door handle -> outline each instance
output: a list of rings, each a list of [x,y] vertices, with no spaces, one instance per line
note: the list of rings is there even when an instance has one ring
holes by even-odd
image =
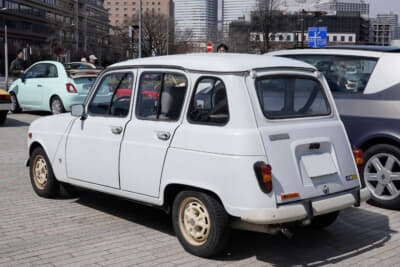
[[[168,132],[158,132],[157,135],[158,139],[165,141],[169,140],[171,136],[172,135]]]
[[[42,87],[42,85],[40,84],[38,84],[37,87]]]
[[[111,131],[113,134],[117,134],[117,135],[122,133],[123,129],[122,127],[117,126],[113,126],[111,127]]]

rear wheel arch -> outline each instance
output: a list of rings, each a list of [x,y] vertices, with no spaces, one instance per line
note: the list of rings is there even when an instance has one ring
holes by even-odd
[[[383,136],[381,137],[375,137],[367,140],[363,142],[360,146],[360,148],[364,151],[376,145],[379,145],[384,144],[396,146],[396,147],[400,148],[400,140],[396,140],[396,138],[391,136]]]
[[[202,192],[208,194],[212,196],[223,206],[224,206],[223,202],[219,196],[214,192],[210,190],[198,187],[180,184],[169,184],[164,188],[163,203],[163,207],[165,211],[169,213],[173,204],[174,200],[178,194],[179,193],[183,191],[193,191]]]

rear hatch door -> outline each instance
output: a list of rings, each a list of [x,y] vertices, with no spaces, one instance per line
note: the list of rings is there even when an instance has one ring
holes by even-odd
[[[248,86],[253,86],[256,117],[268,161],[272,168],[273,182],[273,190],[279,203],[284,203],[323,196],[348,190],[359,186],[358,174],[348,139],[343,126],[338,116],[330,94],[324,87],[326,83],[312,75],[289,73],[288,74],[260,75],[252,82],[248,82]]]

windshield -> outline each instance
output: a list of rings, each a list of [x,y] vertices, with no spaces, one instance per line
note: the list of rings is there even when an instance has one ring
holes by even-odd
[[[270,119],[281,119],[329,115],[331,110],[324,91],[321,85],[317,80],[310,78],[287,76],[267,76],[256,79],[256,88],[261,107],[265,116]]]

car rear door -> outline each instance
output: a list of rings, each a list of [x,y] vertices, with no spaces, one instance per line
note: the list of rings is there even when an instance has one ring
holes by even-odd
[[[119,177],[119,159],[121,142],[125,131],[125,127],[130,118],[131,101],[135,84],[136,70],[109,71],[103,75],[95,87],[86,107],[87,118],[83,120],[77,119],[73,122],[67,141],[66,148],[66,158],[67,174],[69,178],[91,183],[119,189],[120,188]],[[119,90],[124,90],[125,94],[121,95]]]
[[[122,190],[128,191],[152,197],[158,197],[161,176],[164,164],[164,160],[172,139],[176,130],[182,122],[182,112],[188,88],[188,80],[184,72],[176,70],[153,69],[155,70],[144,70],[140,71],[139,76],[138,89],[136,99],[136,107],[131,120],[127,126],[124,139],[121,146],[120,175]]]
[[[359,186],[357,171],[350,146],[343,126],[338,116],[330,94],[324,87],[319,79],[311,73],[299,71],[292,71],[286,73],[262,72],[258,73],[256,81],[248,77],[247,83],[253,97],[258,125],[263,140],[268,162],[272,167],[273,181],[273,187],[278,203],[283,203],[322,196],[351,189]]]

